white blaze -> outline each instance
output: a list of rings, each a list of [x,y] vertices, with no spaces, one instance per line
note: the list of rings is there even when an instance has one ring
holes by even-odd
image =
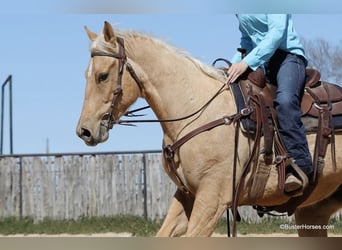
[[[88,69],[88,78],[91,76],[93,67],[93,58],[91,58]]]

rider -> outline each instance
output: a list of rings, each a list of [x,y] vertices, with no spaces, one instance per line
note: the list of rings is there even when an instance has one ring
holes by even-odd
[[[306,137],[305,128],[301,121],[301,111],[300,104],[305,82],[305,68],[307,64],[303,47],[296,32],[293,27],[292,15],[288,14],[257,14],[253,15],[245,14],[237,14],[239,25],[239,29],[242,35],[240,44],[242,48],[246,49],[246,55],[242,60],[241,53],[237,53],[232,60],[232,64],[228,71],[228,83],[232,83],[249,68],[254,71],[260,67],[264,69],[271,83],[276,84],[277,88],[277,93],[274,103],[279,123],[279,130],[281,138],[287,150],[289,155],[293,160],[301,169],[305,173],[309,176],[313,172],[312,161]],[[290,192],[298,190],[302,187],[302,182],[290,172],[286,175],[285,188],[285,192]]]

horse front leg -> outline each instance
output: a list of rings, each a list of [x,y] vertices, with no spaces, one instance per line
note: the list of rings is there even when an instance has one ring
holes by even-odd
[[[186,233],[186,237],[210,237],[213,233],[216,227],[218,222],[222,216],[223,213],[226,209],[226,204],[216,204],[216,206],[211,206],[213,205],[208,206],[208,202],[212,202],[205,199],[200,199],[196,199],[196,200],[190,221],[189,222],[188,229]]]
[[[222,182],[219,182],[220,178],[207,178],[209,179],[201,184],[205,184],[197,192],[187,231],[186,234],[187,237],[207,237],[211,236],[215,229],[219,220],[221,219],[222,215],[227,208],[227,197],[224,196],[227,194],[227,188],[222,188]]]
[[[157,234],[157,237],[176,237],[184,235],[187,231],[189,219],[193,208],[194,201],[193,197],[188,195],[177,189],[177,190],[174,196],[168,212],[166,217],[160,229]]]

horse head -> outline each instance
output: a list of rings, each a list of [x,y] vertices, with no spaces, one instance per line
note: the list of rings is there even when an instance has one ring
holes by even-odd
[[[109,136],[109,131],[113,126],[126,111],[136,100],[140,94],[141,86],[139,80],[126,55],[124,40],[116,35],[111,25],[107,22],[105,22],[102,33],[98,35],[91,31],[86,26],[85,28],[91,43],[90,47],[91,57],[88,67],[85,73],[86,83],[85,97],[81,114],[76,131],[79,137],[84,140],[87,145],[94,146],[107,140]]]

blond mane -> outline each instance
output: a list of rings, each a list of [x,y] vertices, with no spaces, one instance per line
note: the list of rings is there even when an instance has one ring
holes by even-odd
[[[170,51],[171,53],[175,53],[189,60],[204,73],[209,76],[213,78],[222,82],[226,82],[226,75],[222,70],[206,64],[197,59],[193,57],[186,51],[180,49],[168,44],[160,39],[138,32],[134,31],[124,31],[116,30],[116,35],[122,38],[127,41],[130,39],[134,39],[138,38],[148,40],[152,43],[161,48]],[[105,41],[103,34],[102,33],[90,44],[90,52],[113,52],[117,49],[113,45]],[[128,54],[133,52],[130,49],[129,42],[125,46]]]

